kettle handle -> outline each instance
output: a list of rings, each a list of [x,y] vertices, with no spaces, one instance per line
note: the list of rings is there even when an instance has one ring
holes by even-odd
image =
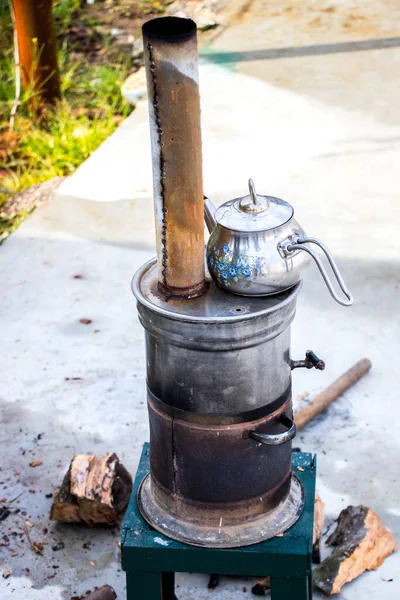
[[[296,236],[281,245],[282,250],[285,256],[290,256],[290,254],[296,250],[302,250],[307,252],[314,259],[321,274],[331,295],[335,301],[344,306],[350,306],[354,303],[354,299],[351,293],[346,286],[337,266],[330,251],[322,242],[315,238],[304,237]],[[347,300],[342,299],[336,292],[321,260],[317,254],[311,249],[304,244],[312,243],[321,248],[327,259],[335,276],[337,282],[344,295],[346,296]]]

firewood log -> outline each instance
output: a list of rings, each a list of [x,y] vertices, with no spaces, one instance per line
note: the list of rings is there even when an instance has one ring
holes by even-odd
[[[252,587],[252,593],[257,596],[264,596],[266,591],[270,589],[271,585],[271,580],[269,576],[258,582]]]
[[[72,596],[70,600],[114,600],[118,597],[115,591],[110,585],[105,585],[98,588],[91,592],[87,592],[85,595],[77,596]]]
[[[315,494],[314,513],[314,517],[313,540],[313,550],[312,557],[313,563],[318,564],[321,562],[320,549],[320,544],[324,523],[324,504],[321,499],[317,489]]]
[[[86,595],[85,600],[114,600],[118,597],[117,596],[113,588],[112,587],[108,585],[104,585],[91,593],[87,596]]]
[[[120,462],[115,453],[110,453],[101,458],[94,455],[79,455],[74,456],[57,495],[54,500],[51,510],[50,519],[72,523],[82,522],[89,526],[100,524],[114,525],[120,521],[129,501],[132,488],[132,479],[130,474]]]
[[[331,555],[324,560],[313,572],[313,584],[327,595],[333,595],[339,593],[344,584],[353,580],[367,570],[375,570],[384,562],[385,558],[397,549],[397,544],[395,538],[386,528],[378,516],[373,510],[363,506],[349,506],[340,513],[336,529],[325,544],[336,546]]]

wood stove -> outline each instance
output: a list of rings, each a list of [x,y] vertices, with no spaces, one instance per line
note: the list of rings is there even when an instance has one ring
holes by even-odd
[[[204,208],[202,178],[200,112],[197,60],[196,26],[191,20],[168,17],[149,21],[143,28],[145,62],[148,86],[157,245],[157,257],[143,266],[133,278],[132,289],[136,298],[140,320],[145,330],[149,421],[150,425],[150,473],[143,479],[138,494],[138,505],[142,515],[152,527],[173,539],[197,546],[229,548],[253,544],[280,534],[293,525],[302,512],[304,501],[302,485],[292,470],[292,440],[296,433],[292,409],[291,370],[299,366],[323,368],[325,364],[310,351],[304,361],[292,361],[290,354],[290,325],[295,315],[296,303],[302,284],[299,280],[280,293],[263,297],[234,295],[204,274]],[[293,260],[285,257],[279,257],[289,269]]]

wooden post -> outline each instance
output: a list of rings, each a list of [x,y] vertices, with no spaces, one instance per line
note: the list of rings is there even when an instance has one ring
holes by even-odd
[[[61,98],[60,79],[57,60],[57,53],[52,12],[52,0],[11,0],[15,18],[15,26],[17,31],[19,55],[22,79],[24,90],[31,92],[30,104],[35,113],[40,114],[44,105],[54,104]]]

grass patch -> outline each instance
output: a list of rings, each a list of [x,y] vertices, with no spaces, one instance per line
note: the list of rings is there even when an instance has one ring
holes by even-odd
[[[136,30],[149,15],[162,13],[165,7],[164,3],[148,1],[98,1],[92,6],[81,0],[55,0],[53,8],[54,20],[58,42],[58,54],[62,85],[63,101],[48,114],[45,125],[38,124],[29,113],[28,94],[22,95],[12,135],[8,133],[10,113],[15,94],[15,75],[12,26],[8,2],[0,2],[0,119],[0,241],[19,225],[27,213],[23,211],[9,218],[3,209],[10,197],[30,186],[57,176],[70,175],[115,129],[120,121],[130,113],[133,108],[122,99],[120,87],[132,68],[132,53],[117,43],[110,30],[115,24],[132,27],[132,19],[137,19]]]

